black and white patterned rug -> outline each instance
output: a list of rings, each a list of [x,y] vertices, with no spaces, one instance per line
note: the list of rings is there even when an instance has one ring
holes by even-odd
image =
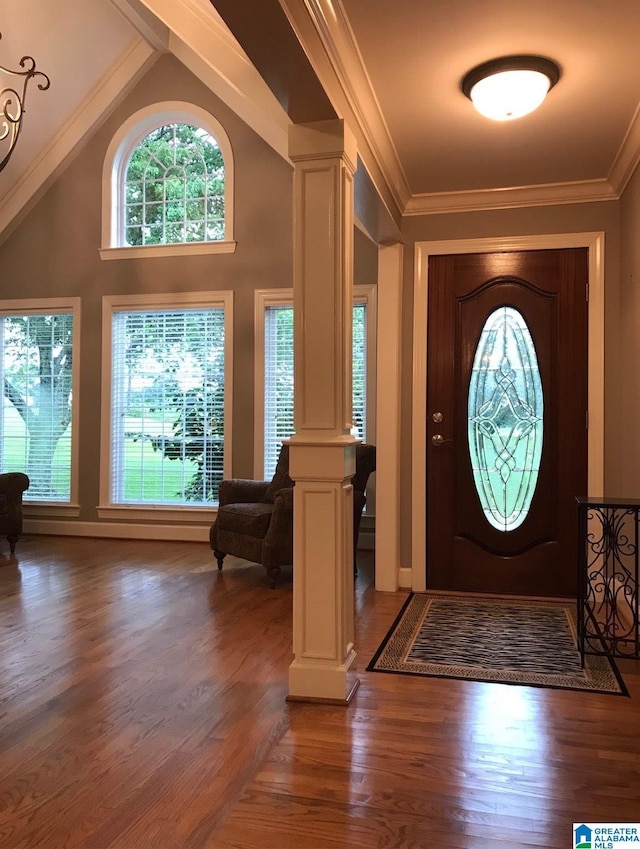
[[[494,598],[435,595],[416,593],[410,595],[385,639],[367,668],[372,671],[466,679],[479,681],[580,690],[623,695],[629,694],[613,661],[607,656],[587,655],[582,668],[576,642],[576,619],[575,604]]]

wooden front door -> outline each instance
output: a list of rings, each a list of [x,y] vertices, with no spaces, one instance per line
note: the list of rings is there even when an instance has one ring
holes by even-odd
[[[431,589],[569,597],[576,595],[577,511],[575,497],[587,492],[587,404],[588,256],[586,248],[437,256],[429,258],[427,411],[427,587]]]

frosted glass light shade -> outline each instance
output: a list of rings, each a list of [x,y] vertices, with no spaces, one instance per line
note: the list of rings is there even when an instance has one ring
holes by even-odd
[[[462,91],[470,98],[478,112],[492,120],[505,121],[516,119],[532,112],[542,104],[548,92],[559,78],[559,67],[550,60],[539,57],[526,56],[524,57],[507,57],[489,62],[479,66],[468,73],[462,81]]]
[[[471,90],[471,99],[478,112],[492,120],[503,121],[519,118],[537,109],[545,99],[550,86],[550,79],[543,74],[533,71],[506,71],[488,77],[477,83]]]

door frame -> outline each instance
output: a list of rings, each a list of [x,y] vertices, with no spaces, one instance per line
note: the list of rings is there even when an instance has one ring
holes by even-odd
[[[409,585],[413,591],[424,591],[426,587],[426,448],[427,344],[426,335],[428,308],[428,272],[429,256],[439,254],[485,253],[512,250],[525,251],[529,250],[575,248],[588,248],[588,270],[589,290],[588,315],[588,493],[602,493],[604,489],[604,232],[573,233],[416,242],[414,260],[412,426],[412,534],[412,570],[401,570],[401,586]]]

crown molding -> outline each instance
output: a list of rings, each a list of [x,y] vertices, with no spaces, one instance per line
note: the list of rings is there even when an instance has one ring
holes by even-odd
[[[355,116],[378,166],[383,174],[399,208],[403,209],[411,195],[408,182],[365,65],[348,18],[340,0],[306,0],[306,5],[342,89],[352,111]]]
[[[618,200],[620,195],[607,179],[582,181],[494,189],[418,194],[412,196],[406,205],[403,214],[407,216],[520,208]]]
[[[88,135],[118,104],[147,70],[159,55],[143,38],[135,38],[127,49],[47,146],[43,152],[3,198],[0,204],[0,243],[6,239],[69,162],[71,157],[79,152],[81,144]]]
[[[640,105],[639,105],[630,124],[619,150],[610,173],[609,180],[620,198],[640,162]]]
[[[349,21],[341,0],[280,0],[334,105],[340,102],[331,89],[327,75],[322,73],[321,61],[314,60],[313,51],[296,21],[295,9],[302,4],[320,40],[337,81],[370,151],[394,201],[403,216],[504,209],[617,200],[640,160],[640,111],[636,115],[619,153],[609,178],[562,183],[438,193],[412,194]],[[366,157],[359,151],[366,165]]]
[[[358,143],[358,154],[388,216],[399,227],[403,207],[410,196],[408,185],[372,87],[340,0],[278,0],[310,63],[338,116],[346,121],[356,136]]]

